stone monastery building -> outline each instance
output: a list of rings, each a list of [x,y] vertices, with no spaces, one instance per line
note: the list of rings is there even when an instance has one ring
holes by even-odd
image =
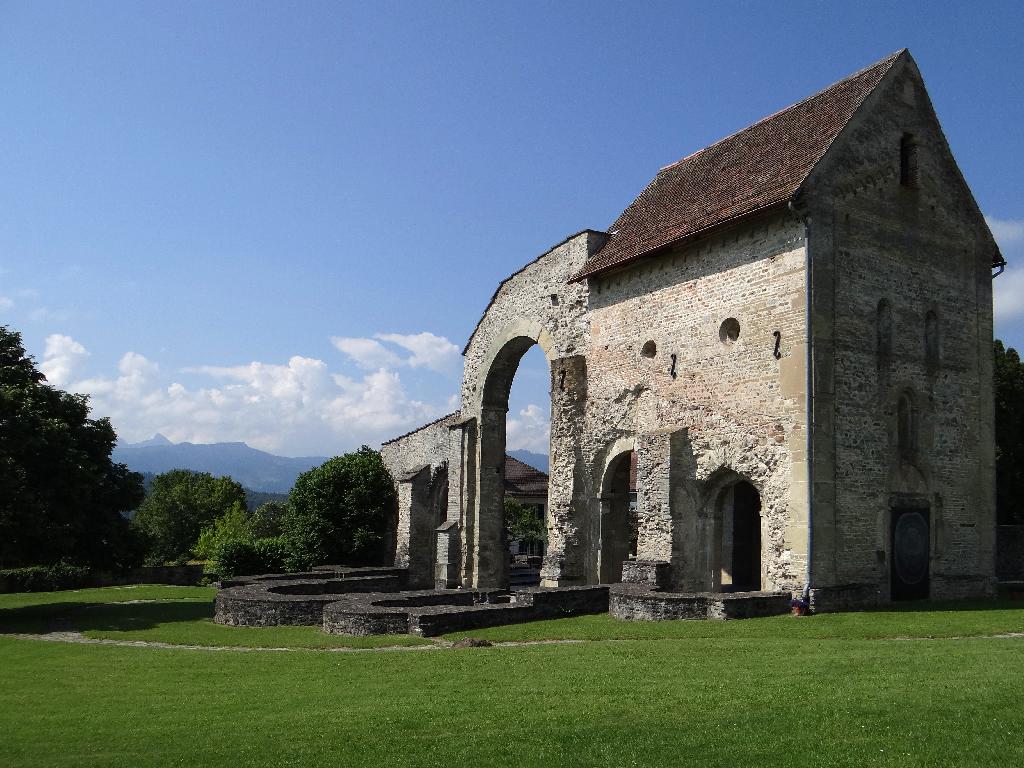
[[[549,249],[500,284],[466,345],[460,411],[385,444],[381,451],[400,488],[396,564],[408,566],[411,586],[493,588],[508,586],[509,559],[503,520],[505,426],[511,382],[523,353],[538,343],[550,365],[551,421],[546,551],[540,576],[544,586],[639,582],[678,592],[779,591],[806,595],[818,611],[917,598],[962,598],[993,594],[995,511],[992,379],[992,271],[1005,263],[947,144],[915,62],[906,49],[662,170],[606,231],[584,230]],[[637,514],[628,515],[629,464],[636,452]]]

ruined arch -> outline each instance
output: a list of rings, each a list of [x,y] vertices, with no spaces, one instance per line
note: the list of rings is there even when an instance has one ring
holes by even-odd
[[[448,579],[467,587],[487,588],[507,586],[509,560],[504,532],[504,488],[503,467],[509,390],[523,355],[535,344],[542,349],[548,364],[552,430],[548,494],[548,541],[540,576],[544,587],[586,582],[583,552],[590,549],[586,507],[594,492],[585,480],[583,411],[586,397],[587,285],[571,279],[607,237],[590,231],[572,236],[503,280],[473,331],[464,350],[464,367],[460,410],[453,428],[458,431],[452,443],[458,468],[450,470],[450,520],[457,517],[459,530],[449,529],[449,539],[458,550],[458,579]]]
[[[487,364],[481,367],[482,383],[479,387],[479,420],[477,434],[477,496],[472,524],[472,541],[475,558],[472,585],[476,587],[504,587],[508,585],[509,560],[505,524],[504,501],[504,470],[506,450],[506,420],[509,396],[514,376],[525,353],[547,335],[541,331],[531,336],[529,329],[521,326],[508,329],[498,336],[493,346],[497,347]]]

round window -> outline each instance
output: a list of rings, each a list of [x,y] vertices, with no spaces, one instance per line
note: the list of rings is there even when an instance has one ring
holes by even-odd
[[[647,358],[655,358],[657,351],[656,343],[652,340],[648,340],[643,346],[641,352],[642,355]]]
[[[728,318],[722,322],[720,329],[720,340],[724,343],[732,343],[736,341],[740,333],[740,323],[734,318]]]

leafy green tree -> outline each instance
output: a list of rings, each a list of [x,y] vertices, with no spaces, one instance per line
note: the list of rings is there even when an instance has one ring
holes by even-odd
[[[278,536],[282,533],[283,521],[288,509],[287,504],[283,502],[269,501],[257,508],[252,517],[251,522],[252,532],[255,538],[266,538]]]
[[[524,542],[546,541],[546,530],[544,520],[538,513],[536,507],[525,505],[516,499],[507,496],[504,501],[506,531],[508,540],[516,540]]]
[[[309,470],[298,477],[289,497],[289,510],[284,519],[284,534],[289,542],[290,556],[287,564],[290,568],[299,569],[329,562],[344,564],[373,564],[382,562],[387,554],[388,532],[393,523],[397,501],[393,481],[378,452],[364,445],[358,451],[333,458],[319,467]]]
[[[208,473],[178,469],[159,474],[154,478],[149,492],[133,519],[134,524],[145,536],[149,546],[148,563],[185,562],[195,546],[203,529],[237,505],[247,516],[245,491],[241,485],[229,477],[215,477]]]
[[[254,538],[252,527],[252,518],[240,503],[235,502],[224,514],[202,529],[197,542],[193,550],[194,555],[201,560],[215,560],[217,548],[224,542],[230,540],[241,540],[250,541]]]
[[[117,437],[108,419],[89,419],[88,397],[69,393],[49,385],[23,346],[20,333],[0,325],[0,568],[64,562],[112,569],[136,564],[141,552],[123,513],[135,508],[143,497],[142,477],[109,459]]]
[[[994,347],[995,421],[997,510],[999,524],[1024,524],[1024,367],[1016,350],[1012,348],[1006,349],[1001,341],[996,340]]]

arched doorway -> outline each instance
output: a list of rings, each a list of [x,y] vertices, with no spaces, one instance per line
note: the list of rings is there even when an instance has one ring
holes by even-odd
[[[742,480],[725,488],[720,492],[717,512],[714,550],[717,555],[713,578],[715,589],[723,591],[758,591],[763,588],[762,561],[761,498],[755,487],[748,481]]]
[[[503,588],[508,586],[510,558],[507,538],[504,503],[505,497],[505,464],[507,437],[506,419],[509,408],[509,398],[514,377],[524,356],[538,342],[530,336],[515,336],[503,344],[491,361],[484,380],[480,401],[477,501],[470,540],[473,544],[473,565],[472,586],[479,588]]]
[[[603,477],[600,500],[600,542],[598,572],[599,583],[617,583],[621,581],[623,562],[636,556],[637,547],[636,480],[636,452],[629,448],[614,455],[608,464]]]

